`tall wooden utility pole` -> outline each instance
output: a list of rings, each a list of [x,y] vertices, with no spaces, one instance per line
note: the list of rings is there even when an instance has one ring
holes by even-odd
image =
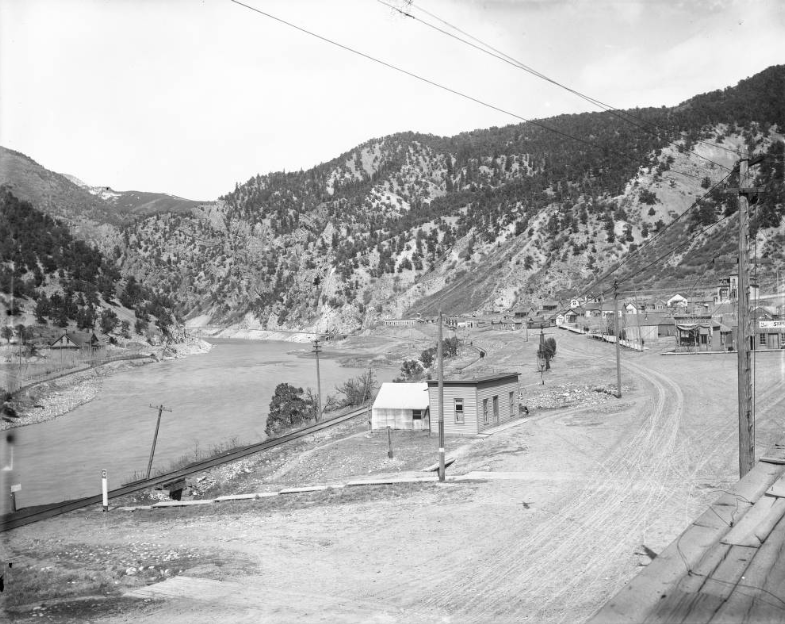
[[[317,385],[317,413],[316,418],[318,422],[321,418],[322,414],[321,407],[321,393],[320,370],[319,358],[320,348],[319,340],[317,337],[313,342],[313,352],[316,357]]]
[[[738,403],[739,425],[739,466],[740,478],[744,477],[753,467],[755,462],[755,448],[754,416],[752,404],[752,381],[750,339],[752,333],[749,303],[748,247],[749,225],[747,196],[743,187],[748,172],[748,157],[745,149],[739,164],[739,194],[738,283]]]
[[[444,436],[444,407],[443,352],[442,325],[442,312],[440,308],[438,319],[438,343],[437,348],[438,370],[438,414],[439,436],[439,467],[438,471],[439,477],[439,481],[445,482],[445,459]]]
[[[162,405],[156,406],[150,405],[149,407],[153,409],[158,409],[158,414],[156,427],[154,437],[152,444],[150,456],[147,471],[147,479],[151,478],[150,477],[154,454],[156,446],[158,436],[162,413],[163,411],[172,412],[172,410],[166,408]]]
[[[614,280],[614,323],[615,345],[617,376],[617,398],[621,398],[622,394],[620,358],[620,344],[619,325],[618,320],[619,316],[618,309],[618,300],[617,296],[618,292],[618,284],[617,280]]]

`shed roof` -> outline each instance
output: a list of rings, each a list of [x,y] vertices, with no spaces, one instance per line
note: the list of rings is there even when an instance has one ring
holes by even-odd
[[[691,524],[676,540],[589,620],[589,624],[603,624],[635,622],[739,622],[756,623],[782,621],[783,609],[782,589],[785,576],[785,557],[779,556],[785,546],[785,440],[782,440],[761,459],[749,473]]]
[[[378,393],[373,405],[373,409],[424,409],[428,407],[429,403],[429,399],[427,391],[428,385],[425,381],[415,383],[383,383]]]
[[[443,380],[444,385],[452,385],[469,386],[498,381],[500,382],[510,380],[518,381],[519,375],[517,372],[510,372],[506,373],[499,373],[460,379],[447,379]],[[428,380],[427,384],[429,388],[438,386],[438,380]]]

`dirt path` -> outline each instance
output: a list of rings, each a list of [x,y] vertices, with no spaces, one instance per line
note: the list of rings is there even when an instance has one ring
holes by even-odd
[[[361,495],[347,487],[328,498],[304,497],[292,507],[274,509],[268,501],[141,515],[74,513],[57,522],[19,530],[20,541],[59,536],[85,536],[123,551],[138,543],[154,543],[164,551],[191,549],[201,565],[185,567],[177,579],[149,586],[151,602],[98,620],[104,623],[221,622],[453,622],[581,622],[650,560],[643,547],[660,552],[721,490],[736,479],[735,359],[727,356],[664,357],[654,352],[624,353],[623,399],[541,413],[488,439],[447,440],[459,457],[449,474],[487,471],[500,478],[482,482],[381,490]],[[561,383],[615,381],[613,348],[581,337],[559,335],[559,355],[544,388],[536,388],[534,373],[521,379],[528,391],[550,391]],[[774,354],[758,368],[759,449],[785,423],[785,355]],[[504,357],[529,361],[536,344],[507,344]]]

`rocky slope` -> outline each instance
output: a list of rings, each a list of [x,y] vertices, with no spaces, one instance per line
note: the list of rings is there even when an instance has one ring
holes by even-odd
[[[96,209],[89,212],[122,271],[170,296],[180,314],[195,325],[274,330],[348,331],[370,326],[381,318],[433,312],[469,313],[533,307],[580,292],[602,294],[611,286],[603,274],[620,263],[624,266],[613,275],[624,290],[668,288],[707,289],[734,268],[735,199],[723,188],[738,185],[738,175],[732,172],[741,148],[770,157],[756,168],[758,185],[768,188],[753,216],[754,244],[751,249],[763,290],[784,265],[783,134],[785,119],[779,97],[785,88],[785,67],[777,65],[729,89],[695,97],[677,107],[579,114],[446,137],[405,133],[373,139],[310,171],[257,175],[211,204],[166,207],[159,202],[149,217],[142,208],[118,224]]]

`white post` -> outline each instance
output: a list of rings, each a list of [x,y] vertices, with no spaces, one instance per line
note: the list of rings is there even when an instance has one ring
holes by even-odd
[[[103,508],[103,512],[108,512],[108,488],[107,471],[105,468],[102,472],[102,490]]]

